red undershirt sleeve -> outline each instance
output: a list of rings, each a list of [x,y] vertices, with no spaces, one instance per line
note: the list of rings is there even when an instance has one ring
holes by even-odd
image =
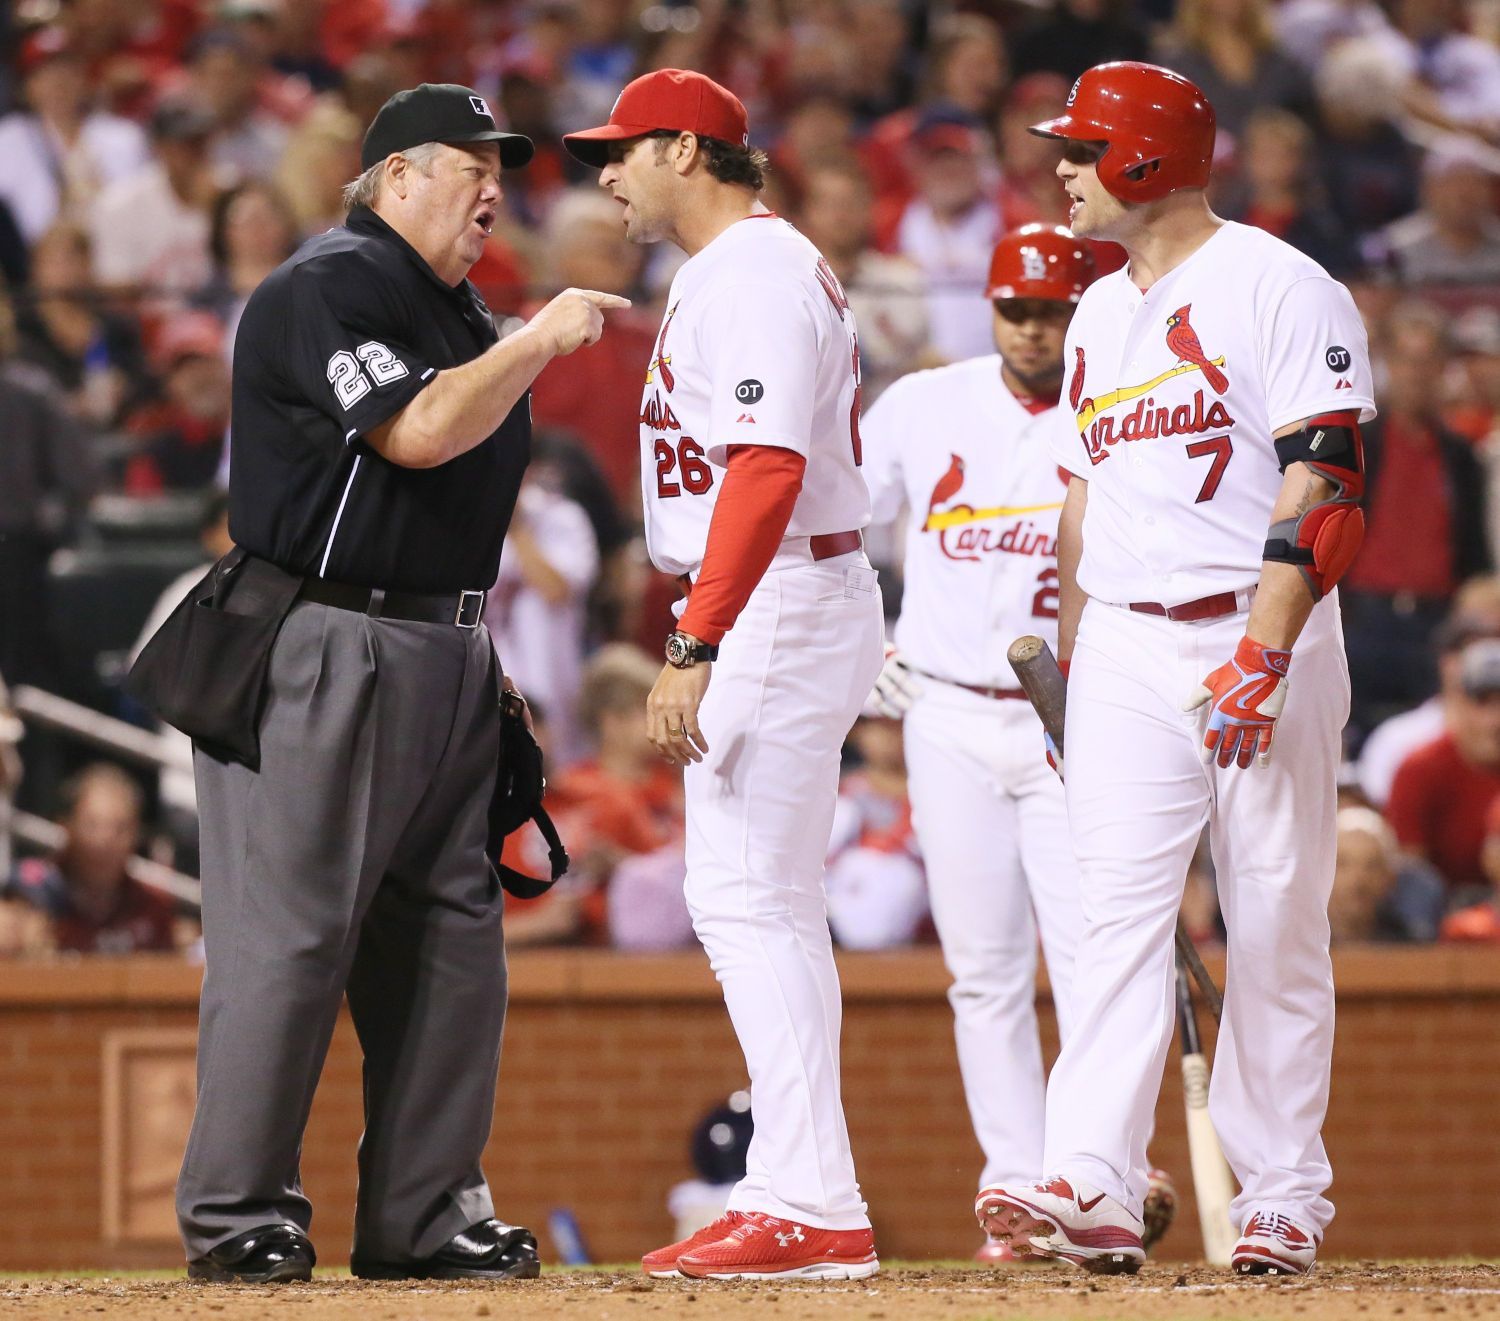
[[[717,644],[733,624],[771,562],[788,527],[805,472],[806,459],[795,451],[771,445],[732,445],[727,451],[727,467],[710,524],[702,566],[678,628],[711,645]]]

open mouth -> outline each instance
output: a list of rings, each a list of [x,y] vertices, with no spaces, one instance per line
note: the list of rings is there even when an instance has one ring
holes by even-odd
[[[475,215],[473,223],[486,235],[492,234],[495,217],[494,211],[485,208]]]

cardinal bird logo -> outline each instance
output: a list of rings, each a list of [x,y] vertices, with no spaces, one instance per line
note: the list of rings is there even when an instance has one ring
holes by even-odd
[[[929,502],[928,514],[930,519],[931,514],[953,497],[963,485],[965,473],[964,460],[959,456],[953,453],[950,457],[950,464],[947,470],[934,486]]]
[[[1191,308],[1190,304],[1180,308],[1167,318],[1166,344],[1179,359],[1193,364],[1199,367],[1208,383],[1216,394],[1224,394],[1228,387],[1228,380],[1222,370],[1205,355],[1196,332],[1192,328],[1188,319]]]
[[[675,302],[667,313],[660,331],[653,358],[647,369],[646,384],[653,384],[653,374],[659,369],[663,385],[669,394],[673,391],[675,384],[675,376],[671,369],[671,355],[664,352],[667,333],[678,306]]]
[[[1075,346],[1075,352],[1076,356],[1075,365],[1068,389],[1068,394],[1071,411],[1077,412],[1082,397],[1085,374],[1085,360],[1084,349],[1080,346]]]

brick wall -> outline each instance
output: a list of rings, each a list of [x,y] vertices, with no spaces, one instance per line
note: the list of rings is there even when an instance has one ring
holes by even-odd
[[[715,986],[701,957],[622,959],[587,951],[519,955],[512,960],[513,995],[488,1169],[501,1215],[541,1227],[551,1206],[573,1207],[597,1259],[625,1260],[669,1237],[665,1190],[688,1173],[687,1134],[701,1111],[743,1082],[738,1053]],[[1494,1140],[1495,1092],[1500,1083],[1500,962],[1491,951],[1350,951],[1339,959],[1340,1004],[1333,1101],[1326,1132],[1337,1175],[1333,1196],[1340,1209],[1326,1249],[1337,1256],[1500,1255],[1500,1227],[1491,1190],[1500,1185],[1500,1144]],[[103,1042],[112,1030],[192,1026],[197,975],[176,962],[139,961],[0,966],[0,1268],[174,1263],[174,1245],[105,1244],[102,1218]],[[968,1210],[980,1162],[962,1103],[941,964],[926,952],[846,959],[845,1087],[854,1147],[884,1255],[913,1258],[966,1256],[979,1237]],[[304,1157],[304,1183],[317,1208],[313,1230],[324,1262],[344,1259],[352,1216],[354,1150],[360,1130],[358,1052],[347,1022],[340,1027],[312,1115]],[[1153,1154],[1177,1173],[1185,1204],[1164,1256],[1196,1256],[1198,1244],[1175,1060],[1168,1067]]]

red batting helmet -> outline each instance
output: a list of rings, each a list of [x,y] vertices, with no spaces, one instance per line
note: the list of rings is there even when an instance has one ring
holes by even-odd
[[[1105,150],[1097,165],[1099,180],[1114,197],[1127,202],[1152,202],[1182,188],[1204,188],[1209,180],[1215,136],[1215,113],[1201,91],[1189,80],[1165,68],[1140,62],[1122,61],[1100,64],[1084,72],[1072,86],[1062,115],[1029,128],[1038,136],[1105,143]]]
[[[1002,237],[994,249],[990,263],[987,295],[989,299],[1044,299],[1076,303],[1095,276],[1095,261],[1088,247],[1063,227],[1034,223],[1014,229]]]

